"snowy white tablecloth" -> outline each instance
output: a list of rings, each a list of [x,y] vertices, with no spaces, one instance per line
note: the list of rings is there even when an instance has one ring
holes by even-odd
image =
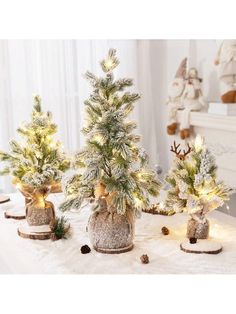
[[[3,218],[5,207],[23,205],[24,200],[21,195],[17,193],[10,195],[11,202],[0,206],[0,273],[25,273],[30,274],[34,273],[47,274],[187,274],[199,274],[206,273],[221,274],[236,273],[236,218],[217,211],[210,213],[209,218],[211,226],[210,236],[223,244],[223,252],[217,255],[199,254],[191,254],[185,253],[178,248],[185,236],[187,216],[183,214],[179,214],[169,217],[142,213],[142,218],[137,220],[136,229],[135,246],[133,250],[127,253],[115,255],[100,254],[93,250],[88,254],[83,255],[80,251],[81,246],[85,244],[90,245],[86,230],[86,226],[90,211],[88,207],[84,207],[80,213],[66,213],[73,229],[73,233],[70,239],[53,242],[49,240],[40,241],[20,238],[17,234],[17,227],[23,222]],[[49,199],[57,206],[63,196],[59,194],[50,195]],[[150,264],[141,264],[140,259],[141,254],[149,254]],[[168,236],[162,235],[161,230],[164,225],[171,230]]]

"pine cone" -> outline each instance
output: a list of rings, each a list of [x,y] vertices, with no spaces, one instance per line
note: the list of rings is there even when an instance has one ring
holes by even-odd
[[[90,253],[91,251],[90,247],[87,245],[83,245],[81,248],[81,253],[84,254]]]
[[[149,263],[149,259],[148,255],[144,254],[140,257],[141,262],[144,264],[148,264]]]
[[[168,235],[169,233],[169,229],[168,228],[164,226],[164,228],[163,226],[161,230],[163,235]]]

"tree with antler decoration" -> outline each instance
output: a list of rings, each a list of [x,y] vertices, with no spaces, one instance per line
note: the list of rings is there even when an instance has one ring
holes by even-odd
[[[185,211],[191,216],[188,224],[187,236],[197,238],[207,238],[209,231],[209,223],[205,216],[208,213],[218,207],[223,205],[224,201],[228,199],[229,189],[221,182],[217,181],[217,168],[214,157],[207,148],[202,137],[197,136],[193,144],[188,146],[188,149],[182,151],[176,143],[171,147],[171,151],[175,153],[174,166],[167,175],[166,180],[170,186],[165,201],[165,208],[168,210],[174,210],[177,212]]]

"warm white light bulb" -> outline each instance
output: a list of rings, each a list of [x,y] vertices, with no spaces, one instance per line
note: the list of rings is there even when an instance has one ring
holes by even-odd
[[[164,202],[160,202],[159,204],[159,208],[162,209],[164,209]]]
[[[16,188],[20,190],[22,185],[20,184],[22,183],[17,183],[16,186]]]
[[[201,135],[197,135],[194,143],[194,146],[197,152],[201,150],[203,147],[204,143],[204,139]]]
[[[110,69],[113,65],[113,63],[112,59],[107,59],[105,63],[106,68]]]
[[[135,198],[135,204],[138,208],[139,207],[143,204],[142,200],[138,199],[140,198]]]
[[[97,134],[98,135],[96,135],[92,138],[97,142],[101,144],[103,143],[102,138],[102,136]]]

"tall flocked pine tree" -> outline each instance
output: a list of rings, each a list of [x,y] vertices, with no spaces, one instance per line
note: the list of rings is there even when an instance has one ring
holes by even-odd
[[[0,160],[8,165],[1,171],[2,175],[10,174],[13,178],[13,183],[21,185],[25,185],[37,188],[46,185],[54,185],[60,182],[63,174],[70,166],[70,161],[61,148],[60,142],[55,140],[53,136],[57,131],[57,126],[52,121],[52,116],[50,112],[43,112],[41,108],[41,100],[38,95],[34,97],[34,105],[32,113],[32,120],[28,123],[24,123],[16,130],[23,139],[22,144],[13,139],[10,143],[10,153],[7,153],[0,151]]]
[[[120,214],[125,214],[127,207],[137,210],[148,206],[149,202],[149,195],[157,197],[160,187],[160,183],[155,179],[156,173],[147,167],[147,155],[143,149],[136,144],[140,141],[140,136],[132,133],[136,126],[136,122],[126,120],[128,116],[134,108],[134,104],[140,97],[137,93],[124,92],[125,89],[133,85],[133,81],[127,78],[114,80],[113,70],[118,66],[119,62],[114,49],[110,49],[107,58],[101,62],[101,67],[105,77],[98,77],[88,71],[85,76],[89,81],[94,91],[85,102],[86,114],[86,124],[82,131],[86,138],[86,142],[85,146],[75,157],[75,165],[79,171],[68,181],[65,189],[67,196],[66,200],[61,206],[61,210],[67,210],[72,207],[79,208],[84,198],[93,197],[98,200],[101,197],[105,198],[108,206],[112,206]],[[96,202],[95,208],[99,210],[99,202]]]

